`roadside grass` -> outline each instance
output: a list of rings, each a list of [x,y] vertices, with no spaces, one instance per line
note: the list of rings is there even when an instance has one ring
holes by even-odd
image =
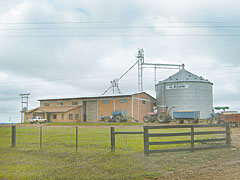
[[[40,151],[39,144],[39,138],[40,130],[38,126],[22,127],[17,127],[17,147],[14,149],[11,148],[11,126],[6,127],[0,127],[0,179],[91,179],[153,179],[161,174],[166,174],[178,171],[185,168],[182,166],[188,166],[191,168],[203,164],[220,156],[225,156],[230,151],[226,149],[211,151],[197,151],[193,153],[187,152],[156,154],[147,157],[143,155],[143,135],[116,135],[116,153],[110,153],[110,128],[79,128],[79,137],[78,152],[76,152],[75,145],[75,140],[76,136],[75,131],[75,127],[59,127],[55,128],[50,126],[43,126],[43,147]],[[128,129],[125,127],[119,127],[115,131],[143,131],[141,127]],[[170,137],[163,139],[152,139],[152,141],[164,140],[186,140],[186,137]],[[173,148],[191,146],[188,144],[182,145],[164,145],[164,147],[153,147],[156,148]],[[175,129],[171,130],[163,129],[161,132],[186,132],[188,129]],[[153,132],[160,132],[155,129]]]

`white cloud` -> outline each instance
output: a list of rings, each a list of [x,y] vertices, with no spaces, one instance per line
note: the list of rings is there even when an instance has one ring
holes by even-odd
[[[129,37],[123,36],[109,37],[105,36],[101,37],[93,36],[92,37],[50,38],[45,37],[31,38],[0,38],[0,90],[1,94],[0,101],[9,101],[1,113],[6,115],[0,116],[1,120],[8,119],[9,113],[17,122],[19,113],[20,101],[18,93],[31,92],[30,101],[31,108],[39,105],[37,99],[45,98],[98,95],[108,88],[112,79],[122,74],[136,61],[135,56],[138,48],[143,48],[145,52],[145,61],[151,63],[185,63],[187,69],[198,75],[201,75],[214,83],[214,104],[226,104],[235,109],[240,110],[238,87],[238,77],[239,67],[231,68],[203,69],[208,68],[239,64],[239,47],[240,43],[238,37]],[[206,23],[196,24],[190,22],[235,21],[240,18],[239,3],[235,1],[220,0],[206,1],[179,0],[162,1],[146,0],[124,1],[98,1],[94,0],[84,1],[65,1],[61,0],[57,1],[7,1],[0,0],[0,22],[43,22],[82,21],[92,22],[99,21],[106,23],[90,24],[79,23],[73,24],[0,24],[0,29],[9,28],[65,27],[118,26],[131,26],[135,27],[154,26],[155,28],[135,28],[129,29],[125,28],[109,28],[103,29],[99,28],[70,30],[10,30],[6,31],[0,30],[0,36],[13,35],[32,35],[89,34],[150,34],[154,33],[163,34],[228,34],[238,33],[238,29],[224,28],[156,28],[161,26],[200,25],[210,25]],[[135,68],[120,81],[120,89],[125,93],[131,93],[137,91],[137,69]],[[144,70],[144,90],[154,95],[153,70]],[[158,80],[162,80],[177,72],[176,70],[158,70]],[[158,22],[177,22],[164,24]]]

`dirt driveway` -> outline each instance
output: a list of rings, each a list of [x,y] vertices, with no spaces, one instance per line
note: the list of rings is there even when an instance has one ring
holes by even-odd
[[[191,166],[186,167],[186,170],[182,170],[167,174],[168,175],[163,175],[155,179],[159,179],[164,180],[164,179],[175,180],[240,180],[240,129],[239,127],[237,128],[231,128],[232,138],[232,148],[229,150],[225,150],[223,154],[220,153],[216,155],[216,158],[210,159],[208,160],[204,163],[199,162],[197,166],[195,161],[194,164],[191,168]]]

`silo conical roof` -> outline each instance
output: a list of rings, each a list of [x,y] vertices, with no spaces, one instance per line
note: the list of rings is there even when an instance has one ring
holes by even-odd
[[[198,76],[190,72],[185,69],[181,69],[180,71],[166,79],[160,82],[171,82],[169,83],[174,82],[196,82],[209,83],[213,84],[211,82],[206,79],[205,80],[202,76]]]

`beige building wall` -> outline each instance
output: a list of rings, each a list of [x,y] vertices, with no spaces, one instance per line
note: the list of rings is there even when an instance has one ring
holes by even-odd
[[[77,102],[77,106],[82,105],[81,107],[65,112],[51,112],[51,119],[55,122],[83,122],[84,105],[82,101],[86,101],[87,111],[90,110],[90,115],[88,111],[87,113],[90,117],[91,114],[91,120],[87,118],[87,122],[96,122],[101,120],[101,116],[111,116],[113,111],[123,111],[127,112],[128,117],[133,117],[140,122],[143,122],[143,118],[148,111],[153,111],[153,106],[155,102],[155,99],[148,95],[144,93],[139,93],[141,94],[137,94],[119,97],[118,96],[112,97],[88,98],[59,99],[55,100],[40,100],[40,107],[48,107],[45,103],[51,107],[60,106],[65,107],[74,107],[73,102]],[[28,118],[33,116],[34,112],[25,114]],[[47,118],[47,113],[38,115],[43,118]],[[96,104],[91,105],[93,101]],[[69,115],[72,116],[74,117],[70,118],[69,119]],[[94,105],[94,109],[92,109],[93,105]],[[76,114],[80,114],[77,117]]]
[[[104,99],[99,99],[98,102],[98,120],[101,120],[101,116],[111,116],[113,111],[114,111],[114,100],[113,98],[109,99],[111,98],[106,98]],[[107,100],[108,104],[103,104],[106,103]]]
[[[66,99],[62,99],[58,100],[48,100],[40,101],[40,107],[49,107],[44,104],[47,103],[50,105],[48,106],[78,106],[82,105],[82,100],[80,99],[72,99],[68,100],[70,99],[64,100]],[[78,103],[76,104],[78,105],[73,105],[73,101]],[[62,103],[62,105],[59,104]]]

